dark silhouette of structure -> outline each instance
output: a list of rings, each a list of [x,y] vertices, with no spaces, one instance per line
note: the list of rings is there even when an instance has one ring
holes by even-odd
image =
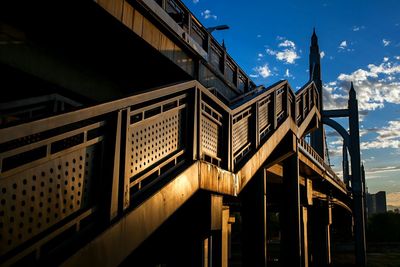
[[[335,262],[335,241],[355,241],[356,266],[365,266],[364,201],[364,183],[360,168],[357,98],[352,84],[349,93],[348,109],[327,111],[323,109],[321,67],[317,36],[314,29],[310,50],[310,80],[295,93],[286,80],[267,86],[256,86],[220,44],[179,0],[160,0],[36,1],[26,2],[17,0],[0,3],[0,62],[2,87],[6,92],[1,100],[0,159],[0,265],[123,266],[266,266],[330,266]],[[323,122],[337,130],[344,139],[344,182],[339,178],[327,163]],[[349,132],[331,118],[349,117]],[[303,137],[311,134],[310,145]]]
[[[387,211],[386,198],[386,192],[384,191],[380,191],[375,194],[366,193],[366,197],[367,209],[368,216],[370,216],[377,213],[386,213]]]

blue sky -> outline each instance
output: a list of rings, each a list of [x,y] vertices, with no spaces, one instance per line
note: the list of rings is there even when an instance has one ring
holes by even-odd
[[[370,192],[374,193],[381,190],[387,191],[388,204],[400,206],[400,11],[400,1],[393,0],[315,1],[271,1],[255,0],[246,2],[234,0],[229,1],[225,0],[216,1],[208,0],[185,0],[184,2],[200,21],[207,27],[225,24],[230,26],[229,30],[212,32],[220,42],[224,39],[228,52],[253,80],[257,84],[269,85],[278,80],[288,79],[293,88],[298,88],[308,81],[308,56],[312,28],[316,27],[321,53],[322,77],[324,84],[324,103],[326,109],[342,108],[347,106],[347,91],[352,80],[359,98],[362,159],[365,163],[367,183]],[[328,126],[326,129],[333,167],[336,171],[341,172],[341,162],[338,156],[341,152],[342,141]]]

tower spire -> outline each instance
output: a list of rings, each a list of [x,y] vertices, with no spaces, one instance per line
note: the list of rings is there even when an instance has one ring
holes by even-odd
[[[315,31],[315,26],[313,29],[313,33],[311,38],[311,42],[309,60],[309,65],[310,81],[314,81],[317,86],[318,90],[322,90],[321,72],[320,61],[320,53],[318,43],[318,38]]]
[[[313,28],[313,32],[311,40],[311,44],[313,44],[310,46],[314,46],[318,47],[318,38],[316,34],[315,27]]]
[[[356,94],[353,84],[352,80],[351,83],[351,84],[349,92],[349,96],[351,99],[355,99],[356,98]]]
[[[320,53],[318,43],[318,39],[314,27],[313,32],[311,38],[311,42],[309,58],[309,67],[310,81],[314,82],[315,85],[318,92],[318,99],[317,99],[321,112],[323,109],[323,95],[321,75],[320,58]],[[324,160],[325,158],[325,135],[322,123],[318,128],[311,133],[311,145]]]

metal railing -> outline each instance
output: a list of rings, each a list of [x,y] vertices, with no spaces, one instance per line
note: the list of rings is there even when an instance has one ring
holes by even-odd
[[[208,31],[190,11],[181,0],[155,0],[155,2],[179,25],[186,34],[183,39],[187,36],[193,41],[197,44],[196,47],[199,47],[206,54],[205,59],[208,63],[208,65],[217,76],[222,78],[229,86],[236,89],[241,92],[247,92],[257,87],[239,66],[229,55],[226,51]],[[145,0],[143,4],[147,4]],[[210,73],[209,75],[215,76]]]
[[[322,170],[326,171],[327,174],[338,183],[341,187],[346,188],[345,184],[332,169],[314,149],[303,139],[299,139],[298,142],[299,146],[305,150],[311,157],[312,159],[316,161]]]
[[[124,214],[125,210],[138,204],[138,197],[151,190],[153,184],[173,176],[172,172],[176,171],[186,163],[191,163],[195,160],[203,160],[232,172],[237,171],[288,118],[295,123],[297,117],[305,118],[315,105],[316,87],[312,82],[295,95],[286,80],[279,82],[270,87],[260,90],[249,98],[228,106],[195,80],[170,86],[91,107],[7,128],[0,129],[0,241],[0,262],[20,260],[25,257],[33,257],[39,259],[51,242],[68,232],[70,237],[80,235],[84,229],[104,225]],[[295,111],[300,99],[305,99],[307,94],[315,97],[307,103],[307,109],[301,108],[298,115]],[[314,152],[313,157],[320,159]],[[298,127],[302,120],[297,120]]]

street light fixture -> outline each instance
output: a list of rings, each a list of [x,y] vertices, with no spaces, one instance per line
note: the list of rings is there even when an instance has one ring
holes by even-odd
[[[227,25],[217,25],[219,26],[208,27],[207,30],[210,34],[211,33],[215,30],[224,30],[229,29],[229,26]]]

